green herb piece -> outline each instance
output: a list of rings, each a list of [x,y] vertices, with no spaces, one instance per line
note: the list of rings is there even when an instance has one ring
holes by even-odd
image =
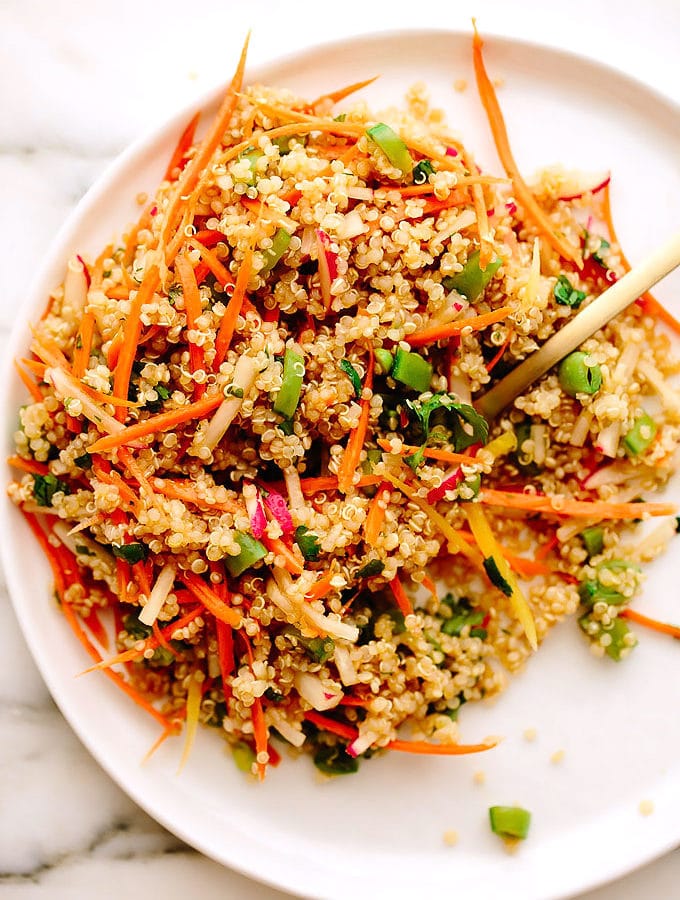
[[[604,531],[602,527],[598,526],[594,526],[586,529],[580,535],[585,546],[589,558],[599,555],[603,551],[604,545]]]
[[[592,252],[591,252],[590,256],[600,265],[606,268],[607,264],[602,257],[602,252],[606,250],[610,249],[610,243],[604,239],[600,238],[600,243],[598,249]]]
[[[94,556],[95,554],[91,549],[85,545],[79,544],[75,544],[75,551],[77,555]]]
[[[456,452],[460,452],[476,443],[485,444],[488,438],[488,422],[472,406],[457,402],[455,395],[442,392],[435,394],[426,401],[416,400],[407,400],[406,405],[415,415],[423,432],[424,442],[417,454],[404,458],[413,467],[420,464],[424,450],[430,437],[431,418],[433,414],[441,412],[446,417],[446,424],[450,425],[451,433],[450,437]],[[470,426],[466,431],[464,424]]]
[[[253,765],[256,760],[256,755],[252,748],[244,742],[238,742],[232,744],[232,756],[237,767],[242,773],[251,774]]]
[[[396,132],[389,126],[383,123],[378,123],[365,131],[367,135],[382,151],[393,166],[401,171],[403,175],[409,175],[413,170],[413,160],[406,144]]]
[[[475,251],[468,259],[462,271],[452,276],[445,276],[441,282],[448,291],[455,290],[471,302],[475,301],[485,289],[502,264],[500,256],[488,264],[483,271],[480,267],[480,251]]]
[[[290,243],[291,235],[284,228],[279,228],[274,235],[272,239],[272,247],[262,252],[263,265],[259,274],[266,274],[278,263],[286,251]]]
[[[265,546],[246,532],[235,531],[235,539],[241,549],[239,554],[235,556],[225,556],[224,563],[227,570],[232,577],[236,577],[242,574],[246,570],[265,557],[267,553]]]
[[[334,117],[333,121],[338,122],[343,122],[346,120],[347,114],[345,113],[341,113]]]
[[[592,606],[597,602],[603,601],[610,605],[620,606],[627,602],[627,598],[614,588],[602,585],[598,578],[595,580],[587,580],[580,583],[578,591],[581,602],[586,606]]]
[[[342,359],[339,364],[339,366],[342,370],[349,378],[352,384],[356,398],[360,397],[362,389],[360,377],[353,365],[346,359]]]
[[[581,351],[575,351],[561,361],[558,371],[558,379],[563,390],[570,396],[575,397],[580,393],[592,395],[598,392],[602,383],[602,376],[599,364],[587,365],[588,354]]]
[[[530,829],[531,816],[530,812],[520,807],[500,806],[489,807],[490,826],[493,833],[503,838],[518,839],[525,840]]]
[[[305,525],[299,525],[295,531],[295,539],[306,561],[317,561],[321,551],[320,540],[318,536],[310,531]]]
[[[83,469],[87,469],[91,468],[92,464],[92,459],[91,455],[87,452],[78,457],[74,459],[74,464]]]
[[[102,277],[105,278],[110,278],[112,274],[112,270],[108,269],[109,270],[104,270],[102,273]]]
[[[318,747],[313,758],[314,765],[323,773],[330,776],[336,776],[357,773],[359,766],[358,760],[347,753],[344,746],[340,744],[331,745],[321,744]]]
[[[284,695],[273,688],[270,687],[265,690],[264,696],[269,700],[274,703],[279,703],[285,699]]]
[[[493,584],[507,596],[512,596],[512,587],[503,576],[500,571],[496,560],[492,555],[483,560],[483,566],[489,578]]]
[[[300,636],[299,642],[315,662],[325,663],[333,654],[335,647],[334,640],[328,637],[324,638],[319,637],[307,638]]]
[[[297,408],[301,393],[305,374],[305,368],[304,357],[298,352],[291,348],[287,348],[284,355],[282,383],[274,404],[274,411],[288,419],[292,418]]]
[[[644,411],[640,416],[636,418],[632,427],[623,438],[623,443],[626,450],[629,455],[637,455],[645,451],[652,443],[657,433],[657,426],[653,419]]]
[[[357,576],[360,578],[368,578],[380,575],[384,571],[385,565],[383,561],[378,559],[373,559],[369,561],[357,571]]]
[[[180,284],[174,284],[169,287],[168,292],[168,300],[170,305],[174,306],[179,296],[183,296],[183,292],[182,288]]]
[[[433,366],[416,353],[404,350],[398,346],[390,374],[396,380],[415,390],[420,394],[429,390],[433,372]]]
[[[54,494],[58,492],[69,494],[70,490],[67,484],[51,474],[45,475],[34,475],[33,495],[38,505],[46,507],[51,506]]]
[[[464,627],[470,626],[472,630],[475,626],[481,625],[485,617],[484,613],[480,611],[466,611],[453,615],[445,620],[441,627],[442,632],[450,636],[460,636]],[[483,629],[476,629],[484,632],[485,637],[487,632]],[[470,635],[475,636],[470,630]]]
[[[146,639],[152,635],[152,628],[139,621],[138,616],[133,614],[128,614],[123,619],[122,624],[124,629],[130,637],[137,641]]]
[[[112,544],[112,551],[114,556],[123,560],[131,564],[135,564],[146,559],[148,555],[148,548],[145,544],[136,542],[119,545],[117,544]]]
[[[404,615],[399,609],[391,608],[386,613],[393,623],[392,631],[395,636],[406,632],[405,619]]]
[[[413,183],[416,185],[420,185],[424,184],[428,181],[429,175],[433,174],[435,171],[431,161],[427,160],[423,160],[417,163],[413,169]]]
[[[558,304],[565,305],[571,308],[578,308],[586,297],[585,292],[575,289],[569,280],[565,275],[560,274],[554,287],[553,292],[555,298]]]
[[[619,662],[624,658],[623,651],[632,649],[637,644],[637,640],[631,640],[628,636],[632,634],[624,619],[616,617],[610,625],[605,627],[598,623],[598,630],[594,635],[590,630],[590,626],[593,620],[589,613],[579,618],[579,625],[591,641],[598,643],[603,634],[609,635],[610,640],[605,649],[606,654],[614,661]]]
[[[464,483],[468,488],[472,490],[473,494],[472,498],[465,498],[459,497],[459,502],[467,502],[475,497],[477,497],[481,488],[481,475],[478,473],[465,481]]]
[[[379,369],[378,374],[382,374],[387,375],[391,372],[394,360],[392,353],[384,348],[379,348],[374,351],[375,359]]]

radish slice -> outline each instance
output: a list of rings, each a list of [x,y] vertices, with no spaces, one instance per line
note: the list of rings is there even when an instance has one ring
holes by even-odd
[[[611,172],[590,175],[579,173],[570,173],[564,178],[563,194],[559,195],[557,199],[564,201],[568,201],[579,199],[588,193],[596,194],[602,190],[610,183],[611,177]]]
[[[256,487],[252,484],[246,483],[243,487],[243,497],[247,512],[250,519],[250,529],[253,536],[257,539],[261,538],[266,528],[267,522],[265,512]]]
[[[329,309],[332,301],[331,290],[331,285],[333,281],[337,276],[337,254],[331,250],[331,241],[328,235],[322,229],[315,229],[318,260],[318,267],[321,289],[325,308]]]
[[[294,524],[285,500],[282,495],[272,490],[264,499],[264,503],[266,507],[282,528],[284,534],[289,534],[294,531]]]
[[[293,680],[299,695],[318,711],[324,711],[336,707],[344,696],[340,686],[327,680],[323,681],[316,675],[305,672],[298,672]]]
[[[347,754],[354,758],[365,752],[369,747],[373,745],[378,738],[378,735],[371,731],[367,731],[356,738],[347,746],[346,750]]]

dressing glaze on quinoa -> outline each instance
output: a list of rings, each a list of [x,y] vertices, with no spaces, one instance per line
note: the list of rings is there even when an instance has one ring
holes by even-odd
[[[278,760],[276,739],[310,753],[327,774],[349,773],[376,750],[453,754],[486,751],[494,741],[461,743],[457,718],[462,704],[496,694],[560,619],[575,614],[594,652],[620,661],[636,643],[626,619],[662,626],[628,608],[643,579],[642,565],[662,551],[676,528],[671,505],[646,501],[675,471],[680,424],[680,396],[666,380],[680,369],[657,319],[677,325],[651,296],[625,312],[524,393],[498,421],[488,423],[474,408],[476,398],[626,269],[609,213],[609,181],[548,168],[529,186],[518,172],[476,36],[474,50],[478,85],[508,178],[485,174],[418,85],[407,94],[405,107],[374,112],[351,96],[370,80],[310,102],[282,89],[242,85],[245,52],[215,121],[199,141],[191,120],[160,186],[120,245],[107,246],[96,259],[73,258],[18,368],[32,400],[21,409],[11,492],[51,562],[60,608],[99,668],[163,726],[160,740],[185,728],[185,759],[199,721],[223,731],[241,768],[261,775]],[[663,516],[647,536],[633,538],[640,521]]]

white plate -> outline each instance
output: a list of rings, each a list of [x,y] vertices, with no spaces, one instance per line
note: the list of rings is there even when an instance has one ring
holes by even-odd
[[[0,511],[4,565],[17,614],[37,664],[66,718],[101,765],[151,815],[202,852],[253,877],[300,894],[315,896],[424,896],[442,892],[472,897],[549,898],[566,896],[617,876],[680,842],[680,715],[680,660],[677,643],[650,633],[640,633],[640,646],[623,665],[592,658],[573,620],[556,629],[526,671],[494,705],[467,706],[461,718],[466,741],[501,733],[507,738],[496,750],[478,757],[427,759],[395,754],[363,764],[358,775],[319,784],[309,760],[285,761],[259,786],[238,774],[218,735],[203,729],[187,768],[177,777],[178,741],[170,742],[143,768],[139,761],[157,735],[156,726],[101,676],[74,677],[88,662],[50,598],[49,570],[17,511],[5,500]],[[613,205],[624,243],[634,260],[672,231],[680,188],[680,118],[673,104],[620,73],[572,55],[504,39],[489,39],[485,55],[492,77],[505,79],[500,95],[516,156],[524,172],[551,162],[613,172]],[[381,33],[310,50],[255,72],[249,78],[290,87],[310,96],[379,72],[383,77],[365,93],[372,105],[398,102],[415,79],[424,81],[483,166],[500,171],[472,79],[470,36],[443,32]],[[93,254],[136,214],[132,199],[140,190],[153,190],[187,115],[187,110],[159,132],[130,148],[92,189],[60,233],[26,304],[26,316],[37,317],[49,290],[60,282],[66,257],[74,251]],[[488,829],[487,807],[517,802],[533,812],[532,833],[517,855],[509,857]],[[640,606],[670,620],[678,619],[673,555],[652,568]],[[6,372],[4,430],[8,453],[23,393],[16,379]],[[21,356],[29,340],[25,321],[14,332],[9,352]],[[441,837],[448,828],[459,832],[459,846],[446,847]],[[680,282],[666,280],[658,295],[670,299]],[[643,799],[654,802],[654,814],[644,819],[637,808]],[[455,94],[453,81],[467,78],[469,90]],[[538,738],[530,744],[522,736],[526,728],[536,728]],[[565,751],[562,764],[550,764],[552,753]],[[477,771],[486,773],[483,785],[472,779]]]

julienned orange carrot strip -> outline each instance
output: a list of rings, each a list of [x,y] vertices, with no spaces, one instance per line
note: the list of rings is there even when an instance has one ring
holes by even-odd
[[[458,191],[452,191],[446,199],[438,200],[437,199],[427,200],[423,207],[423,215],[429,215],[443,211],[447,209],[462,205],[468,203],[470,199],[466,191],[460,190]]]
[[[310,602],[322,598],[332,591],[332,586],[331,582],[333,577],[333,572],[328,570],[314,583],[306,594],[304,599]]]
[[[208,164],[224,135],[232,118],[242,86],[247,52],[250,34],[248,34],[244,43],[239,61],[231,82],[228,87],[221,105],[208,133],[204,137],[195,154],[178,179],[176,190],[168,208],[161,239],[163,246],[168,244],[182,218],[187,203],[198,183],[201,174]],[[172,259],[165,260],[170,265]]]
[[[154,620],[152,624],[152,633],[159,646],[171,654],[175,658],[177,658],[177,653],[168,642],[164,636],[161,630],[157,620]]]
[[[508,336],[492,359],[487,363],[486,367],[487,373],[491,373],[496,366],[500,361],[508,348],[514,335],[514,331],[511,327],[508,331]]]
[[[473,456],[435,448],[425,448],[424,453],[425,457],[456,464],[470,464],[476,461]],[[415,446],[402,445],[398,455],[410,455],[421,449]],[[382,449],[389,453],[395,452],[391,448],[391,442],[385,439],[378,439],[377,442]]]
[[[229,271],[218,258],[215,253],[198,240],[196,235],[187,242],[193,247],[198,250],[204,263],[212,273],[222,286],[235,284],[234,278]]]
[[[212,509],[224,512],[239,513],[243,512],[245,507],[237,502],[230,499],[217,502],[209,501],[198,494],[194,484],[188,479],[179,479],[175,480],[153,477],[150,482],[153,489],[171,499],[175,499],[208,509]]]
[[[374,545],[381,533],[392,488],[392,485],[388,482],[382,482],[370,505],[369,511],[364,524],[364,540],[370,545]]]
[[[10,456],[7,460],[8,464],[16,468],[31,474],[44,475],[48,474],[49,470],[47,464],[32,460],[26,460],[17,456]]]
[[[233,627],[239,627],[242,617],[238,610],[228,606],[226,602],[219,597],[216,592],[205,583],[199,576],[187,571],[178,573],[178,578],[187,588],[206,608],[215,618]]]
[[[397,740],[389,741],[385,748],[403,752],[432,755],[462,755],[486,751],[496,746],[496,742],[491,742],[473,745],[453,744],[436,744],[423,741]],[[358,730],[351,726],[314,711],[305,712],[305,718],[321,730],[327,731],[350,742],[357,738],[359,734]]]
[[[511,509],[518,509],[558,516],[603,518],[608,519],[637,519],[644,515],[657,516],[676,515],[677,508],[674,504],[664,503],[622,503],[598,501],[580,501],[560,496],[546,496],[487,489],[482,489],[479,494],[479,499],[483,504]]]
[[[106,296],[110,299],[125,300],[129,299],[130,288],[122,285],[115,285],[107,289]]]
[[[35,382],[23,369],[15,359],[14,361],[14,365],[18,375],[34,401],[37,403],[43,402],[44,397],[38,386]]]
[[[629,607],[625,607],[619,614],[622,617],[648,628],[680,640],[680,627],[658,621],[633,610]]]
[[[87,310],[83,316],[76,341],[73,357],[72,373],[75,378],[80,380],[85,373],[90,356],[94,331],[95,319],[94,314],[91,310]]]
[[[45,532],[40,525],[36,516],[22,508],[21,511],[29,526],[45,555],[49,563],[54,578],[55,586],[55,590],[59,599],[63,598],[65,587],[63,572],[55,549],[50,543]]]
[[[116,488],[118,492],[120,499],[130,507],[138,517],[143,507],[134,491],[125,483],[119,473],[111,468],[106,461],[95,455],[92,460],[92,471],[95,477],[100,481]]]
[[[435,583],[428,575],[424,575],[421,582],[422,584],[435,600],[438,600],[438,593],[437,588]]]
[[[184,159],[192,144],[201,113],[199,111],[194,115],[185,128],[181,135],[170,159],[163,179],[171,182],[174,178],[174,170],[182,166]]]
[[[107,353],[107,364],[110,370],[115,370],[124,338],[124,330],[122,326],[119,329],[111,340]]]
[[[159,271],[157,266],[152,266],[146,273],[133,301],[123,328],[123,339],[115,369],[113,385],[113,396],[123,399],[127,399],[130,378],[141,332],[141,314],[142,306],[150,301],[159,283]],[[124,421],[126,417],[125,408],[117,408],[115,417],[120,421]]]
[[[379,76],[374,77],[354,83],[339,89],[322,95],[308,105],[312,109],[322,101],[329,100],[334,104],[339,102],[354,93],[375,82]]]
[[[54,339],[50,338],[43,333],[39,335],[34,335],[30,349],[40,360],[48,366],[62,368],[70,372],[70,366],[69,362],[61,349]]]
[[[196,329],[196,323],[202,312],[201,299],[193,267],[184,254],[178,254],[175,261],[175,271],[179,275],[183,293],[187,325],[187,329]],[[204,355],[203,348],[194,342],[189,342],[190,366],[192,373],[204,369]],[[202,397],[206,389],[206,384],[195,382],[193,389],[193,397],[196,401]]]
[[[47,368],[45,364],[33,359],[22,357],[20,363],[41,381],[44,380],[45,373]]]
[[[283,558],[285,567],[287,571],[294,575],[300,575],[304,570],[304,564],[286,544],[279,538],[270,538],[265,532],[262,537],[261,540],[267,550]]]
[[[266,753],[268,744],[268,730],[264,718],[262,702],[260,698],[256,697],[252,707],[251,717],[252,717],[256,754]],[[245,644],[247,654],[250,667],[252,672],[254,662],[254,657],[251,642],[244,630],[241,635]],[[266,772],[266,763],[257,760],[258,776],[260,780],[264,779]]]
[[[499,157],[508,177],[512,180],[515,196],[529,218],[559,255],[573,263],[580,270],[583,265],[579,251],[569,242],[555,233],[553,225],[547,216],[538,204],[531,191],[522,177],[511,150],[504,118],[498,102],[494,86],[487,73],[482,54],[483,42],[475,26],[473,42],[473,59],[478,91],[487,116]]]
[[[338,469],[338,487],[341,492],[346,493],[351,489],[356,471],[359,465],[361,453],[365,442],[371,406],[371,398],[361,398],[361,412],[358,424],[351,432]],[[372,348],[369,352],[369,359],[365,381],[364,389],[372,391],[374,367],[374,356]]]
[[[229,300],[218,330],[215,342],[215,359],[213,365],[213,370],[217,370],[225,358],[231,343],[237,322],[243,303],[247,286],[252,270],[253,249],[249,247],[244,256],[239,269],[233,294]]]
[[[460,335],[464,329],[469,328],[473,331],[479,331],[508,317],[513,311],[512,307],[503,306],[491,312],[441,325],[427,327],[418,332],[408,336],[408,342],[411,347],[419,347]]]
[[[205,397],[200,400],[167,412],[152,416],[142,421],[126,427],[115,435],[107,435],[97,441],[88,448],[89,453],[101,453],[134,442],[143,437],[159,432],[165,431],[192,420],[202,419],[217,408],[224,398],[220,395],[216,396]]]
[[[398,575],[396,575],[390,582],[390,587],[397,603],[398,607],[404,616],[413,614],[413,608],[410,600],[406,593]]]
[[[235,664],[233,645],[233,632],[231,627],[220,620],[216,620],[216,629],[218,645],[218,654],[223,686],[223,691],[227,690],[229,678],[233,675]]]

